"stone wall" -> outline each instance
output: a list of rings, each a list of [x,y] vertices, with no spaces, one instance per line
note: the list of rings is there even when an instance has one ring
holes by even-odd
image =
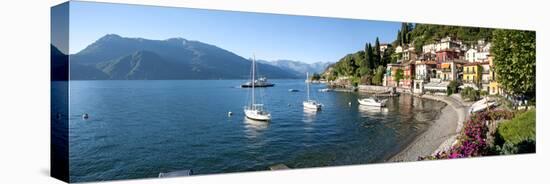
[[[395,93],[395,88],[393,87],[384,86],[366,85],[358,85],[358,91],[362,92],[371,93]]]

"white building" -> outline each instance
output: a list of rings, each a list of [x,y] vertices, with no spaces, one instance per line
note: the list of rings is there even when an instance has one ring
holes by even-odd
[[[423,46],[422,48],[422,52],[425,53],[434,53],[443,50],[461,50],[462,46],[462,42],[458,40],[454,40],[450,37],[446,37],[441,39],[436,43],[428,44]]]
[[[395,53],[402,53],[403,51],[403,47],[401,46],[397,46],[395,50]]]
[[[422,52],[425,53],[435,53],[435,44],[431,43],[433,44],[428,44],[423,46],[422,48]]]
[[[473,46],[470,47],[465,54],[466,60],[467,60],[471,63],[472,62],[481,62],[488,61],[488,55],[490,55],[491,43],[486,43],[482,40],[478,40],[478,41],[477,45]]]
[[[429,79],[428,71],[428,67],[425,63],[417,61],[415,68],[415,79],[418,80],[425,80]]]
[[[477,61],[476,57],[477,53],[478,53],[476,49],[472,48],[470,48],[470,50],[469,48],[465,54],[465,57],[467,61],[471,63]]]

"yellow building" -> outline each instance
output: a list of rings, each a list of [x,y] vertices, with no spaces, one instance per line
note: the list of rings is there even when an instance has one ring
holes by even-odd
[[[478,84],[480,82],[481,78],[482,69],[479,63],[468,63],[463,66],[463,77],[462,79],[464,83]]]
[[[495,71],[494,70],[494,60],[493,62],[494,56],[490,55],[488,57],[490,69],[490,77],[489,90],[489,94],[492,95],[498,95],[502,94],[502,89],[500,88],[500,84],[498,83],[496,79],[497,75]]]

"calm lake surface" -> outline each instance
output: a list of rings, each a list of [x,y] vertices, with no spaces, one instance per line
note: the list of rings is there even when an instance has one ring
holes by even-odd
[[[272,121],[268,123],[246,120],[242,108],[249,100],[250,90],[236,87],[245,80],[181,80],[177,81],[70,81],[69,144],[71,182],[156,177],[162,172],[191,169],[197,174],[221,173],[264,170],[275,164],[284,164],[292,168],[298,168],[373,163],[381,162],[399,151],[418,135],[427,129],[440,112],[443,103],[415,98],[408,95],[390,98],[386,109],[358,107],[357,100],[363,94],[342,92],[318,92],[324,85],[311,85],[311,96],[325,105],[321,112],[305,112],[301,104],[306,97],[304,80],[273,80],[275,87],[262,89],[257,91],[266,107],[272,114]],[[89,113],[89,120],[81,119],[83,113]],[[301,92],[289,92],[288,89],[299,89]],[[229,111],[233,112],[232,117],[227,116]]]

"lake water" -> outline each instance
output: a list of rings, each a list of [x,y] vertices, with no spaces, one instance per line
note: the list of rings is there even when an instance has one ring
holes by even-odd
[[[399,151],[418,135],[427,129],[440,112],[444,104],[403,95],[399,97],[390,98],[386,109],[364,108],[357,105],[357,98],[363,94],[342,92],[318,92],[324,85],[311,85],[311,96],[325,105],[321,112],[305,112],[301,104],[306,97],[304,80],[273,80],[275,87],[258,90],[258,95],[272,115],[272,121],[268,123],[244,119],[243,107],[249,99],[250,89],[237,88],[245,80],[181,80],[177,81],[71,81],[69,101],[70,107],[69,122],[70,176],[72,182],[155,177],[161,172],[191,169],[197,174],[221,173],[264,170],[275,164],[284,164],[292,168],[298,168],[373,163],[381,162]],[[89,120],[81,119],[83,113],[89,113]],[[301,92],[288,92],[291,88]],[[233,112],[232,117],[227,116],[229,111]],[[54,88],[60,84],[52,83]]]

